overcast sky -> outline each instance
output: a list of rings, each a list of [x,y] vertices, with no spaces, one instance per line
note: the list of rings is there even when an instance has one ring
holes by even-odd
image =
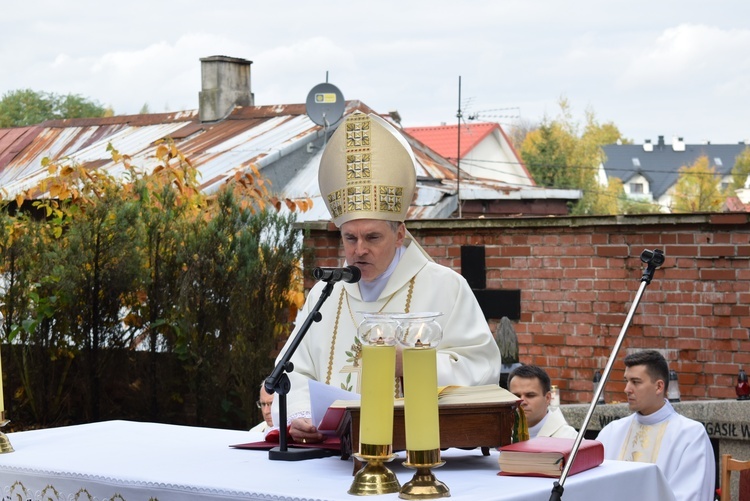
[[[252,86],[257,105],[304,103],[309,89],[327,79],[341,90],[346,99],[358,99],[381,113],[398,110],[405,126],[455,124],[458,107],[458,80],[461,75],[463,115],[510,125],[518,121],[535,122],[558,115],[560,97],[568,98],[576,121],[583,122],[585,109],[592,109],[600,122],[614,122],[625,136],[640,144],[647,138],[682,136],[687,143],[750,141],[750,1],[634,0],[622,2],[595,0],[412,0],[342,1],[338,0],[178,1],[23,0],[5,3],[0,11],[0,94],[19,89],[79,94],[112,107],[117,114],[138,113],[146,103],[152,112],[197,109],[200,86],[200,57],[224,55],[252,60]]]

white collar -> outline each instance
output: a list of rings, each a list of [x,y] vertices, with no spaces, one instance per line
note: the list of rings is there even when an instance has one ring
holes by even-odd
[[[668,418],[671,414],[675,412],[673,408],[667,399],[665,399],[664,404],[660,409],[648,415],[643,415],[639,412],[635,413],[635,418],[639,424],[644,425],[652,425],[660,422]]]
[[[376,301],[386,286],[390,277],[398,264],[398,263],[406,250],[406,246],[402,246],[397,249],[392,261],[388,267],[382,274],[371,281],[365,281],[363,280],[359,282],[360,293],[364,301],[369,302]]]

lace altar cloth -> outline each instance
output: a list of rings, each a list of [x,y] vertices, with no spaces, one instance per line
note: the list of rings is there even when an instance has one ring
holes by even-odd
[[[352,481],[352,463],[336,457],[298,461],[271,461],[267,452],[230,448],[232,444],[262,440],[262,433],[124,421],[109,421],[90,424],[13,433],[7,435],[16,452],[0,454],[0,486],[3,500],[157,501],[234,500],[352,501],[356,498],[347,493]],[[552,479],[498,476],[497,451],[483,457],[480,450],[448,449],[441,454],[446,465],[432,470],[437,478],[448,485],[453,501],[498,500],[530,501],[550,498]],[[563,499],[599,499],[604,492],[608,500],[672,499],[665,480],[655,465],[606,461],[600,467],[569,477],[566,481]],[[403,467],[404,453],[388,464],[403,485],[412,478],[414,471]],[[397,501],[398,493],[378,496],[378,501]]]

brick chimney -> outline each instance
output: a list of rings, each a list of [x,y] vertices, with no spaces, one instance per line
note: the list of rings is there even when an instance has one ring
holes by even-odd
[[[250,67],[253,62],[243,59],[224,56],[211,56],[201,59],[201,69],[202,89],[199,93],[199,117],[202,122],[211,122],[223,119],[237,106],[254,106],[254,97],[251,91],[251,78]]]

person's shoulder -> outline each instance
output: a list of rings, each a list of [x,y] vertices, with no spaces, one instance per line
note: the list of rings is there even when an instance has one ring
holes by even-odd
[[[634,418],[634,414],[630,414],[620,418],[614,419],[607,424],[601,429],[600,433],[606,430],[609,432],[624,426],[629,425],[630,421]]]
[[[685,416],[677,412],[676,415],[680,423],[682,428],[688,431],[707,435],[707,433],[704,424],[698,421],[691,418]]]
[[[448,280],[458,283],[466,282],[465,278],[459,273],[453,269],[441,264],[431,261],[426,263],[419,273],[424,276],[428,276],[433,279]]]
[[[552,437],[559,438],[577,438],[578,432],[574,427],[566,423],[559,427],[555,432],[551,434]]]

